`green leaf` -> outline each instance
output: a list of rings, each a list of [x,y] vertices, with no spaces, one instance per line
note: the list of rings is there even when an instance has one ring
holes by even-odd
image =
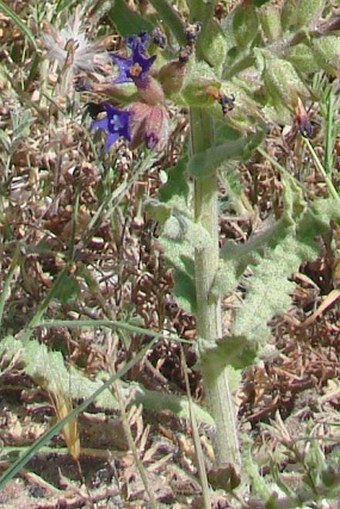
[[[0,479],[0,490],[29,462],[32,457],[58,433],[63,429],[65,425],[86,409],[104,390],[110,389],[113,383],[120,378],[138,362],[140,361],[155,342],[155,339],[154,339],[144,347],[141,351],[137,353],[133,359],[127,362],[125,366],[112,376],[93,393],[66,416],[53,425],[48,431],[38,438],[34,444],[26,449],[24,453],[4,472]],[[2,344],[0,342],[0,349]]]
[[[204,26],[201,35],[200,34],[198,45],[204,59],[214,70],[217,76],[221,76],[228,48],[226,40],[219,24],[216,20],[211,18]]]
[[[114,0],[113,6],[108,13],[109,17],[116,27],[118,32],[123,36],[127,36],[133,34],[137,34],[143,31],[151,32],[154,27],[152,23],[145,17],[141,16],[138,12],[130,9],[125,1],[126,0]]]
[[[241,369],[254,363],[257,353],[256,344],[251,344],[246,336],[233,336],[221,338],[215,342],[200,340],[199,342],[200,356],[199,365],[206,375],[219,373],[228,365],[235,369]]]
[[[322,14],[325,4],[325,0],[298,0],[297,5],[296,19],[298,28],[312,24],[318,21]]]
[[[46,345],[36,340],[32,340],[23,342],[10,336],[0,342],[0,352],[9,363],[14,356],[16,361],[29,376],[31,376],[35,383],[45,390],[54,394],[60,393],[68,397],[78,400],[84,399],[90,397],[103,383],[99,380],[91,380],[79,370],[73,366],[68,370],[65,365],[61,352],[49,350]],[[101,396],[100,407],[104,400],[105,402],[104,408],[116,408],[116,401],[111,392],[107,391]]]
[[[214,104],[214,99],[209,95],[207,93],[206,89],[210,86],[217,88],[217,90],[221,87],[220,82],[214,71],[209,65],[209,64],[203,61],[199,61],[197,62],[190,62],[188,68],[188,72],[183,89],[181,91],[181,95],[183,98],[185,103],[191,106],[208,106]]]
[[[324,37],[314,39],[312,46],[316,61],[324,70],[330,73],[334,76],[337,76],[340,68],[339,56],[340,48],[340,37],[335,35],[322,36]]]
[[[239,283],[241,277],[247,266],[256,264],[265,254],[268,249],[272,249],[287,235],[288,221],[284,218],[272,224],[270,220],[262,226],[262,232],[254,235],[246,242],[242,244],[238,244],[232,240],[226,241],[221,251],[221,258],[220,267],[216,275],[212,290],[212,295],[224,295],[229,292],[234,290]]]
[[[237,138],[235,134],[237,131],[230,127],[224,131],[227,137],[230,131],[230,139],[221,144],[213,146],[205,151],[199,152],[189,159],[188,166],[188,171],[193,175],[197,177],[205,176],[213,173],[219,168],[223,169],[222,165],[229,161],[242,160],[248,160],[253,152],[262,141],[265,133],[265,132],[260,124],[255,132],[249,132],[245,135],[238,134]],[[220,140],[224,132],[220,130],[218,135]]]
[[[304,73],[309,74],[319,71],[319,66],[315,58],[315,56],[311,48],[307,44],[301,43],[290,48],[286,56],[287,59],[298,69],[300,73]]]
[[[151,198],[146,200],[143,207],[146,212],[151,215],[154,220],[163,225],[171,215],[172,211],[172,207],[161,202],[155,199]]]
[[[174,282],[174,293],[179,304],[183,308],[191,313],[195,313],[197,308],[196,295],[195,281],[192,272],[188,270],[184,271],[179,269],[175,269],[173,274]],[[186,261],[186,265],[192,265],[193,269],[193,260],[189,259]],[[186,259],[182,258],[184,264]]]
[[[58,300],[63,304],[71,300],[75,300],[79,296],[80,292],[80,288],[79,284],[77,280],[74,276],[69,276],[65,275],[61,283],[58,287],[53,297]]]
[[[290,303],[295,284],[288,279],[299,269],[300,264],[317,256],[320,247],[315,238],[329,230],[331,221],[340,221],[340,211],[335,199],[318,199],[310,206],[304,201],[302,191],[293,178],[287,176],[283,178],[285,212],[278,222],[268,226],[260,233],[250,238],[246,243],[238,245],[233,241],[228,241],[221,251],[222,257],[212,290],[213,295],[222,295],[231,291],[242,282],[245,292],[243,301],[235,312],[234,321],[231,329],[230,350],[224,352],[223,346],[215,344],[212,358],[220,353],[220,364],[224,364],[223,357],[234,367],[241,367],[243,362],[252,362],[252,358],[261,347],[265,346],[270,334],[268,323],[275,315],[285,313]],[[247,267],[251,267],[252,273],[242,280],[242,275]],[[232,338],[242,338],[237,343]],[[208,351],[205,355],[210,356]]]
[[[280,11],[279,6],[270,4],[268,5],[264,5],[259,11],[259,16],[261,24],[262,29],[266,37],[270,42],[275,40],[280,37],[282,32],[281,19],[281,15]]]
[[[175,294],[181,306],[188,311],[194,312],[196,308],[196,295],[194,277],[194,249],[187,239],[177,240],[172,239],[163,234],[162,235],[159,240],[164,249],[165,255],[171,266],[175,268],[174,274],[175,284]]]
[[[241,49],[245,48],[252,43],[258,32],[259,28],[259,22],[255,6],[248,2],[246,3],[244,2],[235,9],[233,16],[233,32],[238,44]]]
[[[289,306],[291,294],[295,285],[287,279],[298,270],[301,263],[315,258],[319,250],[319,245],[315,239],[319,235],[326,232],[330,227],[330,221],[339,218],[340,212],[333,199],[320,199],[308,209],[302,212],[296,223],[287,228],[285,237],[279,241],[275,248],[267,252],[261,261],[254,267],[252,276],[245,281],[246,293],[244,300],[240,308],[236,311],[234,323],[232,329],[232,335],[243,335],[260,346],[265,344],[270,334],[268,322],[274,315],[284,313]]]
[[[137,405],[142,404],[144,408],[146,408],[156,412],[167,410],[173,413],[179,417],[189,419],[190,417],[189,406],[187,398],[182,396],[178,396],[174,394],[161,393],[158,391],[153,391],[145,389],[141,384],[133,384],[131,388],[135,388],[133,403]],[[201,423],[213,425],[214,421],[208,412],[197,404],[193,402],[193,407],[196,419]]]
[[[262,55],[265,60],[265,67],[263,76],[266,89],[276,103],[280,103],[289,107],[291,107],[296,103],[298,96],[302,99],[306,99],[310,97],[310,93],[298,74],[293,65],[288,61],[281,58],[274,57],[270,52],[263,50]]]
[[[301,258],[299,255],[299,244],[295,242],[294,235],[287,237],[284,241],[279,244],[274,251],[267,256],[253,269],[253,273],[249,280],[245,282],[246,288],[246,295],[242,304],[235,314],[235,318],[232,329],[232,336],[246,336],[248,341],[252,342],[259,347],[265,345],[270,335],[270,330],[268,326],[269,320],[275,315],[284,312],[288,307],[291,301],[291,295],[294,289],[294,284],[287,279],[297,270],[301,262]],[[317,255],[317,249],[315,249],[312,254]]]
[[[284,31],[287,31],[291,29],[296,25],[297,21],[297,0],[286,0],[283,5],[281,13],[281,23]]]
[[[239,139],[227,141],[221,145],[218,145],[197,154],[190,158],[188,164],[188,170],[190,174],[199,177],[208,175],[216,171],[226,160],[237,159],[242,159],[243,153],[248,141],[246,136],[241,136]]]
[[[178,206],[180,198],[184,205],[186,203],[189,195],[190,187],[188,183],[187,172],[187,165],[188,157],[186,156],[179,160],[175,167],[171,168],[168,173],[168,179],[166,183],[160,188],[159,193],[159,197],[162,202],[173,202],[173,199]]]
[[[201,225],[193,221],[179,212],[179,211],[174,210],[172,215],[166,222],[163,229],[163,235],[169,239],[177,242],[182,241],[187,241],[192,248],[200,250],[207,248],[211,242],[211,238],[209,232]]]
[[[186,45],[187,41],[185,34],[183,21],[171,4],[165,0],[150,0],[150,2],[158,14],[158,16],[162,23],[167,26],[175,37],[179,45]]]

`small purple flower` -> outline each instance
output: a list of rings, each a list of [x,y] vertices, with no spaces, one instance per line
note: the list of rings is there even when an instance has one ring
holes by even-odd
[[[116,84],[134,81],[137,86],[142,86],[144,81],[148,77],[148,73],[156,58],[156,54],[150,57],[146,55],[146,49],[149,43],[150,38],[148,34],[142,33],[143,34],[129,36],[126,40],[127,45],[132,51],[132,56],[126,57],[116,54],[111,54],[112,61],[119,67],[119,74],[115,81]]]
[[[125,137],[129,141],[131,140],[130,127],[129,123],[130,119],[130,112],[118,109],[112,106],[111,104],[105,102],[100,104],[101,110],[106,112],[106,117],[92,122],[91,127],[95,129],[102,129],[108,133],[108,135],[104,147],[104,151],[108,151],[115,141],[121,136]]]
[[[140,33],[136,35],[132,35],[128,36],[125,38],[125,42],[128,47],[133,50],[137,46],[138,46],[144,51],[146,51],[149,45],[151,39],[150,35],[146,32],[140,32]]]

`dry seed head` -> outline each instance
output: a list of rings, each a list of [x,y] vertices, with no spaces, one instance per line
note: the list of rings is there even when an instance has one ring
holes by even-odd
[[[92,72],[111,61],[106,51],[103,51],[101,41],[93,43],[87,37],[83,28],[80,16],[80,12],[78,9],[75,14],[64,28],[59,31],[53,27],[46,21],[44,23],[44,30],[43,41],[49,57],[52,60],[57,60],[61,66],[72,67],[75,72],[79,71]]]

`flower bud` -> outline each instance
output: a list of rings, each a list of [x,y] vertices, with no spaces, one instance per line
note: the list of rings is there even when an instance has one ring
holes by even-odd
[[[310,94],[308,90],[297,73],[293,65],[286,60],[275,57],[266,52],[264,55],[265,61],[265,67],[263,75],[265,85],[268,92],[271,95],[275,102],[282,102],[286,105],[295,106],[299,97],[304,98],[308,98]]]
[[[173,93],[179,92],[182,88],[185,78],[187,71],[187,67],[185,62],[181,62],[177,60],[168,63],[161,68],[159,72],[158,78],[166,95]]]
[[[317,63],[326,71],[335,76],[339,76],[340,64],[340,37],[333,35],[329,35],[318,38],[313,41],[313,50]]]
[[[259,11],[259,16],[261,27],[266,38],[270,42],[279,38],[282,32],[281,19],[280,11],[277,6],[271,4],[267,5],[266,3]]]
[[[136,101],[126,108],[130,116],[130,124],[129,124],[131,135],[131,150],[137,147],[144,142],[148,148],[160,151],[164,149],[168,141],[169,135],[169,118],[166,110],[163,105],[157,105],[151,106],[142,102],[138,102]]]
[[[148,76],[142,81],[138,82],[137,90],[139,98],[144,102],[150,105],[155,105],[164,102],[165,98],[163,89],[159,82],[155,80],[152,76]]]
[[[241,49],[246,48],[253,41],[256,36],[258,32],[259,26],[259,22],[256,9],[254,5],[250,2],[248,0],[244,0],[241,5],[236,8],[233,15],[233,32],[236,40],[238,44]]]

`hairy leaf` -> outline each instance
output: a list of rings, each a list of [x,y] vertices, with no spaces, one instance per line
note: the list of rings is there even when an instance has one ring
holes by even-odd
[[[223,260],[216,276],[212,294],[221,293],[232,290],[242,281],[245,292],[244,298],[235,314],[230,336],[210,346],[203,355],[207,366],[213,365],[215,370],[227,363],[238,369],[252,362],[257,351],[265,345],[270,335],[268,323],[275,315],[284,313],[290,305],[294,284],[289,278],[298,270],[302,262],[315,258],[320,248],[316,237],[329,229],[331,220],[340,221],[340,211],[333,199],[318,199],[309,208],[303,200],[301,191],[292,178],[285,182],[285,213],[281,219],[241,246],[230,240],[222,250]],[[242,279],[246,266],[251,268],[251,274]]]
[[[61,394],[65,397],[69,397],[75,400],[87,399],[102,386],[105,381],[110,377],[108,373],[98,373],[96,379],[92,380],[73,365],[70,369],[66,368],[62,354],[57,351],[50,351],[47,346],[35,340],[23,342],[9,335],[0,342],[1,366],[14,360],[16,365],[20,365],[25,372],[42,388],[52,394]],[[138,383],[122,383],[124,397],[129,401],[129,405],[136,404],[141,404],[146,408],[155,411],[170,411],[181,417],[189,418],[189,410],[187,398],[148,390]],[[106,389],[95,399],[95,405],[100,408],[111,409],[118,408],[118,403],[110,390]],[[194,404],[195,413],[197,418],[200,422],[212,423],[212,419],[208,412]]]
[[[124,36],[135,34],[137,34],[143,31],[151,32],[153,28],[151,22],[137,12],[129,8],[124,0],[114,0],[113,5],[110,10],[108,14],[111,20],[114,24],[121,35]]]
[[[144,407],[153,411],[161,411],[168,410],[180,417],[189,418],[190,414],[188,401],[186,397],[163,393],[156,391],[147,390],[139,384],[135,386],[134,398],[133,399],[135,404],[142,404]],[[197,404],[193,403],[193,407],[196,419],[200,422],[203,422],[211,425],[215,423],[208,412]]]

